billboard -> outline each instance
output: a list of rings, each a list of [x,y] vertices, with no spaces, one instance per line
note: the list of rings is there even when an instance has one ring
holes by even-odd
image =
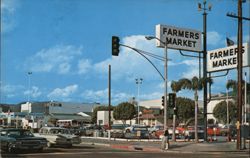
[[[234,46],[231,46],[214,50],[208,51],[207,54],[207,71],[209,72],[222,71],[237,68],[237,54],[238,50],[237,45],[232,45]],[[245,43],[242,45],[243,61],[242,66],[245,67],[250,66],[250,58],[249,51],[250,53],[249,47],[249,43]]]
[[[165,47],[164,43],[167,43],[167,48],[182,50],[198,52],[200,52],[202,51],[201,44],[201,32],[194,30],[190,29],[186,29],[170,26],[164,25],[158,24],[160,25],[156,25],[156,37],[162,41],[163,42],[157,41],[156,45],[159,47]]]

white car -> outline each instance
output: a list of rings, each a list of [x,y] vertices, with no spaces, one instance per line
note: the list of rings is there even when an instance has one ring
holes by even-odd
[[[50,147],[54,145],[65,146],[70,147],[74,144],[80,144],[81,142],[81,138],[75,135],[71,134],[69,130],[65,128],[57,127],[43,127],[39,130],[39,134],[34,134],[37,136],[46,138],[48,142],[47,145],[49,147]]]

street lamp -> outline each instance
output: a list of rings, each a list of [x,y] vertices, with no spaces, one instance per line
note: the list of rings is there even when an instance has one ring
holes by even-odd
[[[138,106],[137,104],[138,108],[138,124],[140,124],[139,119],[139,88],[140,84],[142,84],[143,79],[141,78],[136,78],[135,81],[136,79],[137,88],[138,86],[138,91],[136,92],[138,92],[137,96],[138,94],[138,100],[137,98],[138,102],[137,100],[138,104],[137,102]]]
[[[32,73],[30,70],[28,73],[28,111],[30,114],[30,91],[31,77]]]
[[[168,78],[167,73],[168,69],[168,65],[167,61],[168,63],[167,48],[167,43],[166,43],[162,41],[158,38],[153,36],[146,36],[145,38],[148,40],[156,39],[157,40],[163,44],[164,44],[165,48],[164,46],[165,57],[164,72],[164,132],[167,128],[167,118],[168,120],[167,111],[167,86]]]
[[[207,18],[207,14],[206,10],[211,11],[212,6],[209,3],[208,8],[206,8],[206,4],[207,4],[206,0],[204,0],[203,3],[203,8],[201,3],[198,3],[198,10],[201,11],[203,10],[203,78],[205,81],[203,95],[204,100],[203,98],[204,107],[203,111],[204,115],[204,129],[205,127],[204,134],[204,141],[207,141],[207,31],[206,24],[207,26],[207,21],[206,16]]]

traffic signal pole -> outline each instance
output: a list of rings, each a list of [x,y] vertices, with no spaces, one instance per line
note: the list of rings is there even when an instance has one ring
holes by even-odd
[[[207,36],[206,38],[207,34],[207,14],[204,9],[203,18],[203,77],[205,80],[203,95],[204,100],[203,98],[204,108],[203,110],[204,114],[204,141],[207,141]]]
[[[242,53],[242,45],[243,41],[242,32],[242,21],[245,20],[250,20],[250,18],[242,17],[242,5],[243,1],[242,0],[238,0],[238,15],[231,14],[227,14],[227,16],[238,19],[238,32],[237,36],[238,40],[237,45],[238,50],[237,55],[237,75],[238,81],[237,86],[238,90],[237,95],[237,104],[238,102],[237,109],[237,124],[236,122],[237,130],[237,142],[236,147],[239,151],[241,148],[241,135],[242,117],[242,102],[243,104],[242,98],[243,100],[242,91]]]
[[[239,15],[238,22],[238,47],[237,45],[238,49],[237,58],[238,68],[237,66],[238,72],[238,95],[237,99],[238,105],[237,112],[238,116],[237,121],[237,148],[238,150],[241,149],[241,133],[242,115],[242,80],[242,17],[242,1],[240,0],[238,0],[238,17]]]
[[[164,131],[167,130],[168,126],[167,119],[168,121],[167,117],[168,119],[167,109],[168,111],[167,102],[167,93],[168,93],[167,89],[168,75],[167,76],[168,66],[167,68],[168,62],[167,64],[168,60],[167,49],[167,45],[165,42],[164,52],[166,53],[164,54],[165,56],[164,72]]]

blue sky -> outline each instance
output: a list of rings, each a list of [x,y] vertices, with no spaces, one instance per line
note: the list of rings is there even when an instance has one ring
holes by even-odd
[[[143,58],[131,50],[122,48],[118,57],[111,57],[111,36],[116,35],[120,37],[121,43],[163,56],[164,50],[155,46],[155,41],[146,41],[144,35],[155,35],[155,25],[162,24],[202,31],[202,13],[197,10],[197,2],[204,2],[200,0],[105,0],[1,0],[1,51],[2,55],[1,68],[2,77],[1,102],[8,103],[17,103],[28,100],[29,95],[31,101],[46,101],[51,100],[77,102],[91,102],[108,103],[108,65],[112,65],[112,104],[116,104],[129,99],[137,95],[137,86],[134,78],[143,78],[143,82],[140,88],[140,100],[160,99],[164,91],[162,79],[150,64]],[[237,0],[208,0],[212,5],[212,11],[208,13],[207,21],[208,43],[208,50],[225,47],[225,38],[229,37],[236,41],[237,29],[237,20],[227,17],[225,13],[230,12],[237,13]],[[170,59],[168,75],[170,84],[172,80],[177,80],[184,77],[190,78],[198,74],[198,60],[181,56],[176,50],[168,50]],[[225,92],[225,77],[215,79],[212,89],[212,93]],[[243,24],[244,42],[249,41],[250,25],[246,20]],[[250,2],[243,3],[243,15],[250,18]],[[163,62],[153,59],[151,59],[163,74]],[[190,91],[182,90],[178,96],[194,97]],[[230,71],[228,79],[236,79],[236,71]],[[28,89],[30,76],[30,89]],[[249,73],[249,69],[243,69]],[[202,92],[199,97],[202,99]],[[29,76],[28,72],[33,72]]]

